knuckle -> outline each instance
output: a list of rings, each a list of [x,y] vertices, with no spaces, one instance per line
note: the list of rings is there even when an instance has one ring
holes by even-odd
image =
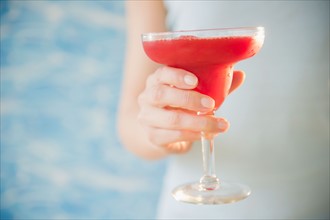
[[[144,93],[140,93],[142,94],[138,95],[137,100],[138,105],[141,106],[142,106],[145,101],[145,97]]]
[[[144,118],[143,113],[140,112],[137,116],[137,120],[140,124],[144,124],[145,123],[145,119]]]
[[[178,112],[174,111],[170,111],[167,119],[170,126],[175,128],[176,127],[180,124],[182,119],[182,115]]]
[[[149,86],[160,84],[164,69],[164,67],[160,67],[158,68],[150,75],[149,76],[146,81],[146,85]]]
[[[154,81],[155,76],[154,75],[156,74],[153,74],[149,76],[148,77],[146,81],[146,85],[147,87],[152,85]]]
[[[164,95],[164,88],[165,87],[157,85],[159,86],[153,86],[150,93],[150,101],[153,103],[158,103],[163,99]]]
[[[191,92],[187,91],[183,91],[181,97],[182,104],[185,106],[187,105],[191,105],[193,98],[193,96]]]
[[[152,80],[153,84],[164,84],[177,87],[182,87],[182,81],[183,75],[182,77],[182,72],[177,69],[171,67],[163,66],[161,67],[159,67],[154,73],[152,77]]]
[[[159,67],[156,71],[155,71],[153,75],[154,77],[155,82],[158,84],[162,82],[163,74],[164,76],[163,72],[166,71],[166,67],[164,66]]]
[[[148,117],[147,117],[148,115],[145,110],[144,108],[141,108],[139,112],[138,113],[137,118],[136,118],[139,124],[140,123],[142,125],[147,125],[148,123]]]

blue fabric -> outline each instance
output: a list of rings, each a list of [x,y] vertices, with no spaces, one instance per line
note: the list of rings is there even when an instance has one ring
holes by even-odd
[[[123,1],[1,1],[1,192],[1,219],[107,219],[154,218],[166,161],[154,162],[147,162],[137,158],[125,150],[119,142],[116,132],[116,116],[122,76],[125,45],[125,14]]]

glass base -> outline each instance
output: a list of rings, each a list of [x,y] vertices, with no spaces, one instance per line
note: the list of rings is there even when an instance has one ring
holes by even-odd
[[[173,197],[178,201],[195,204],[215,205],[220,204],[232,203],[237,202],[246,198],[252,193],[249,187],[241,184],[233,183],[220,182],[219,188],[212,190],[208,190],[204,189],[199,182],[197,183],[187,184],[176,187],[172,192]]]

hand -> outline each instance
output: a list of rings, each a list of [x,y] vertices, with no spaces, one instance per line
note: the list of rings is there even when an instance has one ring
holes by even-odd
[[[209,134],[217,134],[221,132],[225,132],[229,127],[229,123],[225,119],[207,115],[197,115],[196,112],[206,113],[213,110],[215,102],[211,97],[204,95],[193,90],[198,85],[198,80],[195,75],[182,69],[173,68],[164,66],[158,69],[148,77],[145,89],[139,96],[138,100],[140,108],[138,119],[145,129],[150,142],[154,145],[161,148],[169,153],[182,153],[186,152],[190,149],[192,142],[200,139],[200,132],[203,131]],[[233,77],[232,85],[230,91],[231,92],[241,85],[244,80],[244,73],[240,71],[235,71]]]

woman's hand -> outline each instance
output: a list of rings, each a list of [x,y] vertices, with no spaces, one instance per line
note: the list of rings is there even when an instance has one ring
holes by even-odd
[[[217,134],[221,132],[225,132],[229,127],[229,123],[225,119],[216,117],[209,115],[197,115],[196,112],[206,113],[213,110],[215,102],[211,97],[204,95],[193,90],[198,85],[198,78],[193,74],[181,69],[173,68],[164,66],[158,69],[148,77],[144,91],[139,96],[138,101],[140,108],[138,119],[143,126],[150,142],[154,145],[164,150],[168,153],[182,153],[186,152],[190,149],[192,142],[200,139],[200,132],[203,131],[209,134]],[[230,92],[237,88],[244,80],[244,72],[235,71],[234,74],[233,83]]]

